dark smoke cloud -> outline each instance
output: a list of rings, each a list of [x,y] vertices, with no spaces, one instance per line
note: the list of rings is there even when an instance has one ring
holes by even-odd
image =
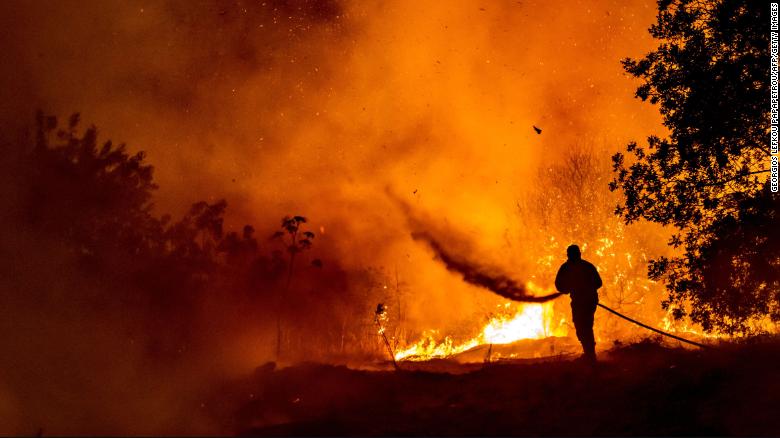
[[[452,230],[443,230],[430,219],[421,217],[419,213],[414,211],[410,205],[399,197],[388,188],[384,191],[390,199],[399,207],[412,231],[411,236],[414,240],[426,243],[433,251],[437,260],[441,261],[450,272],[459,274],[466,283],[486,289],[500,296],[514,301],[532,303],[543,303],[559,297],[561,293],[556,293],[540,296],[530,295],[526,287],[497,268],[483,263],[477,263],[459,254],[472,253],[470,244],[461,238],[457,238]],[[434,235],[447,236],[459,250],[455,251],[449,249],[442,243],[443,239],[434,237]]]
[[[542,296],[530,296],[525,286],[499,272],[495,272],[495,268],[488,268],[472,262],[460,256],[446,250],[443,245],[427,232],[413,232],[412,236],[414,240],[425,242],[434,252],[436,256],[446,267],[450,271],[461,275],[464,281],[470,284],[481,287],[513,301],[536,303],[546,302],[559,297],[561,293],[555,293]]]

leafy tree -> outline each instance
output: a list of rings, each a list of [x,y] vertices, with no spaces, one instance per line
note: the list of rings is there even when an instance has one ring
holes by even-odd
[[[743,333],[756,329],[750,321],[768,316],[775,321],[780,320],[780,286],[777,273],[780,268],[780,243],[776,232],[761,224],[778,223],[777,210],[778,196],[768,192],[769,148],[768,10],[764,3],[733,0],[706,1],[688,0],[659,0],[657,22],[650,29],[651,36],[661,41],[659,47],[640,60],[623,60],[624,70],[643,81],[636,92],[636,97],[658,105],[669,137],[649,136],[646,148],[631,142],[627,147],[630,161],[620,152],[613,156],[614,178],[609,188],[622,191],[626,198],[616,211],[627,224],[642,219],[676,227],[670,242],[680,255],[650,261],[649,277],[665,282],[669,294],[662,306],[673,309],[677,319],[687,314],[707,331],[720,330],[730,333]]]
[[[87,258],[113,246],[127,247],[138,253],[153,251],[156,241],[149,238],[160,232],[159,223],[151,214],[151,195],[157,187],[153,182],[153,167],[144,163],[144,153],[127,154],[124,144],[116,146],[109,140],[98,147],[96,127],[89,127],[82,135],[78,135],[79,114],[70,116],[66,127],[58,128],[57,118],[37,113],[36,145],[21,165],[25,183],[22,204],[23,220],[27,225],[71,243],[75,252]]]
[[[292,281],[296,256],[300,253],[311,248],[315,234],[310,231],[305,231],[301,230],[302,224],[306,223],[307,219],[302,216],[296,215],[294,216],[285,216],[281,221],[281,230],[274,233],[271,238],[280,240],[282,241],[289,256],[287,268],[287,276],[284,291],[285,294],[289,292],[290,285]],[[281,311],[283,301],[280,295],[277,302],[277,337],[276,354],[278,359],[281,353],[282,336]]]
[[[257,241],[254,235],[255,229],[250,225],[245,225],[243,229],[240,238],[238,233],[232,231],[226,234],[217,248],[217,251],[225,253],[229,262],[244,261],[257,253],[258,247]]]
[[[37,113],[33,145],[22,140],[16,145],[15,164],[10,167],[15,174],[15,200],[2,200],[6,209],[11,210],[16,225],[33,237],[15,251],[53,253],[66,252],[68,261],[76,261],[72,268],[77,285],[71,291],[74,304],[89,298],[90,310],[117,308],[138,315],[148,316],[150,323],[159,325],[157,332],[169,337],[168,346],[162,345],[153,348],[159,353],[172,348],[176,351],[187,336],[197,312],[199,292],[205,290],[226,270],[217,254],[225,250],[231,258],[248,248],[256,247],[250,226],[245,227],[240,249],[232,248],[237,233],[223,231],[223,218],[227,205],[224,200],[212,204],[196,202],[181,220],[172,223],[170,216],[157,217],[153,212],[153,167],[146,163],[143,152],[129,154],[124,145],[115,145],[109,141],[98,144],[98,132],[94,125],[81,130],[79,114],[72,115],[63,126],[55,117]],[[251,271],[245,267],[236,275],[248,277]]]
[[[195,202],[183,217],[157,216],[153,210],[154,183],[152,166],[146,162],[143,153],[129,153],[123,145],[99,141],[96,127],[80,128],[78,114],[64,121],[39,113],[33,135],[9,142],[9,152],[0,156],[7,186],[0,189],[9,196],[0,197],[4,219],[8,218],[12,231],[0,237],[0,253],[10,255],[0,271],[0,284],[17,303],[33,302],[37,312],[46,309],[70,315],[79,321],[112,320],[142,346],[149,359],[181,362],[184,354],[192,356],[207,351],[211,342],[223,343],[229,335],[225,330],[247,331],[254,324],[274,324],[274,309],[278,318],[289,316],[288,336],[284,340],[290,351],[309,358],[315,352],[375,354],[375,330],[364,309],[380,300],[386,300],[385,277],[342,268],[336,261],[325,264],[315,259],[307,271],[301,262],[301,254],[311,248],[315,234],[305,229],[307,219],[301,216],[284,217],[277,238],[283,247],[271,254],[260,250],[254,227],[247,225],[235,232],[224,227],[227,202]],[[293,278],[302,282],[293,289]],[[65,272],[66,278],[50,276]]]
[[[304,216],[287,216],[281,219],[281,230],[274,233],[271,239],[280,239],[284,242],[286,250],[289,254],[288,273],[285,289],[289,289],[292,278],[295,259],[296,255],[311,248],[313,240],[315,236],[313,232],[300,230],[301,225],[308,221]]]

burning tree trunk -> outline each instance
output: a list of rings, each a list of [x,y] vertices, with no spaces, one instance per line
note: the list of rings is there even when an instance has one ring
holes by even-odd
[[[397,371],[399,367],[395,359],[395,355],[394,350],[386,335],[385,330],[384,322],[387,318],[386,308],[383,303],[379,303],[376,308],[374,320],[378,328],[378,331],[383,340],[391,359],[394,367]]]

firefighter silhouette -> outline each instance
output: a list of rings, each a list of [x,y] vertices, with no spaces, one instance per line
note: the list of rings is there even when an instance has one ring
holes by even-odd
[[[571,299],[572,318],[575,326],[577,338],[582,345],[585,359],[592,361],[596,361],[595,350],[595,342],[593,330],[594,316],[598,301],[598,290],[602,285],[602,281],[595,266],[589,262],[582,259],[580,250],[577,245],[572,245],[567,248],[568,260],[562,264],[556,276],[555,283],[556,288],[559,292],[570,295]]]

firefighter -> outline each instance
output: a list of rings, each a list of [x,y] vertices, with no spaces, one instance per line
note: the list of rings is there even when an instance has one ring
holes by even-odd
[[[577,245],[572,245],[567,248],[568,260],[562,264],[557,274],[555,281],[556,288],[559,292],[570,295],[571,299],[572,318],[575,326],[577,338],[582,345],[585,359],[590,362],[596,362],[595,347],[595,342],[593,330],[594,316],[598,301],[598,290],[602,285],[602,281],[595,266],[589,262],[582,259],[580,250]]]

